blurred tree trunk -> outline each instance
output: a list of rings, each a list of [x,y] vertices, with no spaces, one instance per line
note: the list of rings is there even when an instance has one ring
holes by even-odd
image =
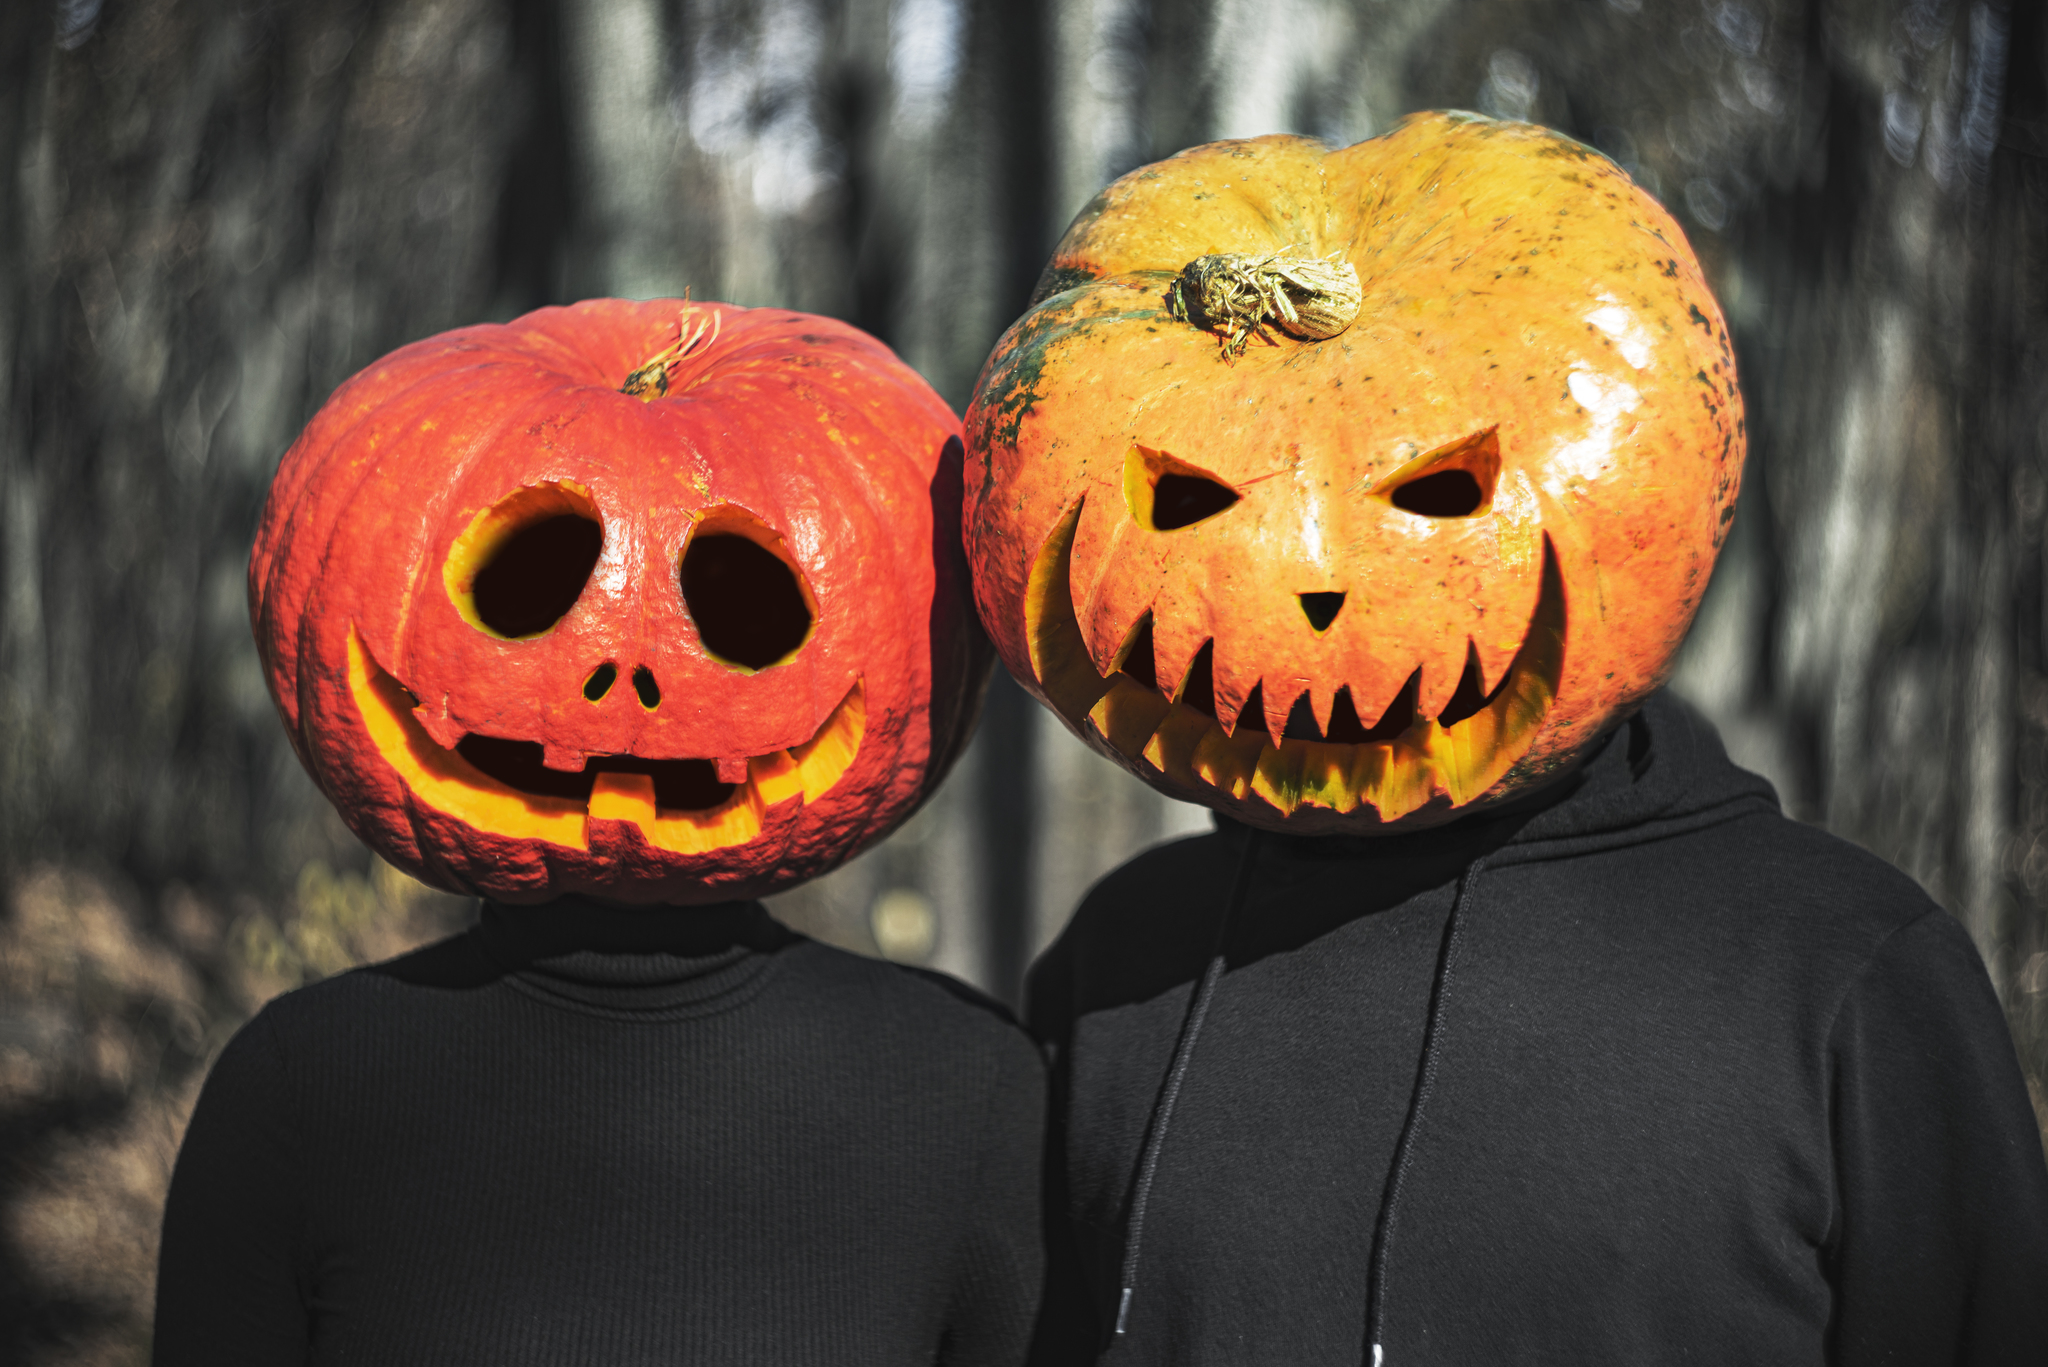
[[[246,548],[271,469],[302,423],[341,379],[391,347],[444,328],[587,295],[681,293],[829,312],[880,334],[958,405],[1067,217],[1113,175],[1199,140],[1289,129],[1354,142],[1415,108],[1456,105],[1553,124],[1613,154],[1684,220],[1730,313],[1744,374],[1753,450],[1740,518],[1677,680],[1792,808],[1904,865],[1968,925],[1991,965],[2032,1075],[2048,1071],[2048,347],[2048,38],[2041,7],[1961,0],[523,0],[519,0],[61,0],[0,11],[0,626],[0,1257],[0,1358],[28,1361],[140,1361],[156,1203],[196,1077],[227,1031],[270,992],[437,932],[463,912],[377,867],[343,830],[293,761],[257,672],[242,600]],[[887,846],[777,903],[780,914],[839,943],[920,958],[1005,991],[1091,879],[1149,840],[1202,822],[1089,755],[1005,684],[958,778]]]

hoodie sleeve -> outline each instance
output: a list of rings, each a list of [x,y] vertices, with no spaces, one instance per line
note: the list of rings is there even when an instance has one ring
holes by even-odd
[[[264,1012],[240,1031],[225,1048],[205,1083],[177,1159],[167,1200],[159,1264],[152,1363],[157,1367],[297,1367],[306,1360],[310,1328],[300,1285],[302,1216],[299,1170],[288,1109],[288,1080],[271,1016]]]
[[[1831,1361],[1843,1367],[1904,1363],[2020,1366],[2048,1361],[2048,1164],[2005,1022],[1975,947],[1948,914],[1936,908],[1892,934],[1866,965],[1841,1004],[1830,1039],[1837,1208],[1828,1253],[1835,1298]]]

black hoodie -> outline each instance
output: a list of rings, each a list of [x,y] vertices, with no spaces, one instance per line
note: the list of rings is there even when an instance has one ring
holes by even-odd
[[[1569,781],[1537,802],[1428,833],[1356,839],[1261,837],[1235,824],[1142,854],[1097,886],[1030,980],[1029,1019],[1055,1054],[1050,1281],[1035,1361],[1075,1363],[1270,1364],[2026,1363],[2048,1363],[2048,1170],[2010,1040],[1982,965],[1966,934],[1908,878],[1858,848],[1782,817],[1768,783],[1734,767],[1703,720],[1660,695]],[[1197,990],[1219,941],[1224,951],[1207,996]]]

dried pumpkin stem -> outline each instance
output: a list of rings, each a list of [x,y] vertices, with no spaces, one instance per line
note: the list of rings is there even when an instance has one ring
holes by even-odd
[[[1218,333],[1225,355],[1240,355],[1251,336],[1263,327],[1273,326],[1301,340],[1319,341],[1338,335],[1353,323],[1363,300],[1356,269],[1338,252],[1319,258],[1298,244],[1263,256],[1229,253],[1206,255],[1187,264],[1169,289],[1168,305],[1172,317]]]
[[[618,392],[648,402],[666,395],[669,388],[669,373],[672,368],[701,347],[706,348],[716,343],[722,323],[722,314],[714,310],[707,319],[700,318],[694,326],[686,327],[687,314],[679,314],[677,326],[678,336],[675,342],[631,372]]]

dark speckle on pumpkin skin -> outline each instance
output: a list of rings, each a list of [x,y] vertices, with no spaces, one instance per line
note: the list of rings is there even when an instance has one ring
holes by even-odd
[[[997,349],[977,387],[983,398],[980,438],[984,448],[1015,446],[1024,417],[1033,410],[1040,395],[1041,372],[1053,347],[1096,326],[1165,318],[1158,309],[1122,309],[1076,315],[1076,309],[1086,296],[1064,303],[1052,301],[1027,312]],[[994,462],[985,464],[984,494],[992,487]]]
[[[1042,273],[1035,287],[1027,308],[1034,308],[1051,297],[1090,283],[1099,278],[1094,272],[1078,267],[1060,267],[1049,263]]]

